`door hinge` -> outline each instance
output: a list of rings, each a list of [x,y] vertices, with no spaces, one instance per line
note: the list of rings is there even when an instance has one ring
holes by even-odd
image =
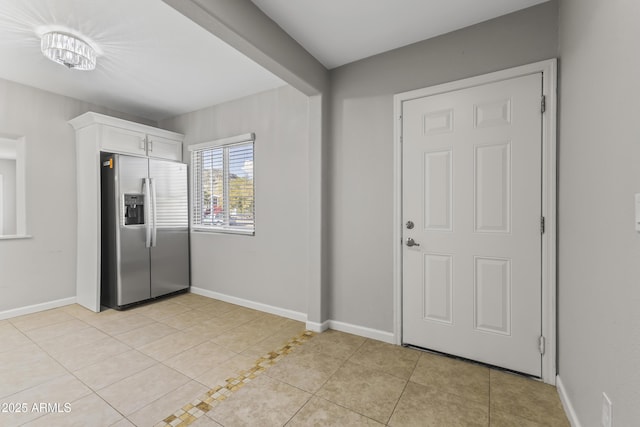
[[[540,218],[540,230],[541,234],[544,234],[545,232],[545,218],[546,217],[542,216]]]
[[[545,351],[545,338],[544,336],[540,336],[539,339],[539,346],[540,354],[543,355],[544,355]]]
[[[546,97],[547,96],[543,95],[541,101],[541,113],[545,113],[546,109]]]

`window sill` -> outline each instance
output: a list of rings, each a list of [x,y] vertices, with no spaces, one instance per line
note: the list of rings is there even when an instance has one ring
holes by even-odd
[[[0,235],[0,240],[17,240],[26,239],[30,239],[33,237],[30,235]]]
[[[254,236],[256,231],[250,231],[235,229],[223,229],[201,228],[191,228],[192,233],[215,234],[231,234],[235,235]]]

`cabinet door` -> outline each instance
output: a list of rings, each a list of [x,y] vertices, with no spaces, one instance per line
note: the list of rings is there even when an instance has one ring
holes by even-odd
[[[101,150],[110,152],[119,153],[139,155],[146,156],[145,134],[143,133],[133,131],[109,126],[101,126],[100,136],[101,146]]]
[[[149,157],[172,160],[182,161],[182,142],[153,135],[147,135],[147,154]]]

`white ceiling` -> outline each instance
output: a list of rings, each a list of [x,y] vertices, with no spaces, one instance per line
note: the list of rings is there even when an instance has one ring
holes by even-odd
[[[252,0],[257,6],[326,67],[330,69],[367,57],[468,26],[544,2],[549,0],[321,0]]]
[[[0,0],[0,78],[6,79],[154,120],[166,118],[258,92],[281,86],[285,83],[159,0]],[[61,26],[69,32],[81,32],[102,51],[95,72],[70,70],[47,59],[41,54],[38,33],[43,26]]]
[[[284,85],[284,82],[159,0],[0,0],[0,78],[9,80],[68,96],[153,120],[159,120]],[[328,68],[334,67],[457,29],[548,0],[254,0],[252,1]],[[39,34],[52,27],[83,35],[101,51],[95,71],[87,72],[67,69],[43,57],[40,51]]]

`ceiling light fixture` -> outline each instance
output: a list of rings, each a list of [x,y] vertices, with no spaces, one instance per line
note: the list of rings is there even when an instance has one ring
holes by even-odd
[[[91,70],[95,69],[97,55],[95,50],[86,42],[76,36],[64,33],[54,31],[42,35],[41,40],[41,50],[44,55],[51,60],[65,66],[70,69],[85,70]]]

